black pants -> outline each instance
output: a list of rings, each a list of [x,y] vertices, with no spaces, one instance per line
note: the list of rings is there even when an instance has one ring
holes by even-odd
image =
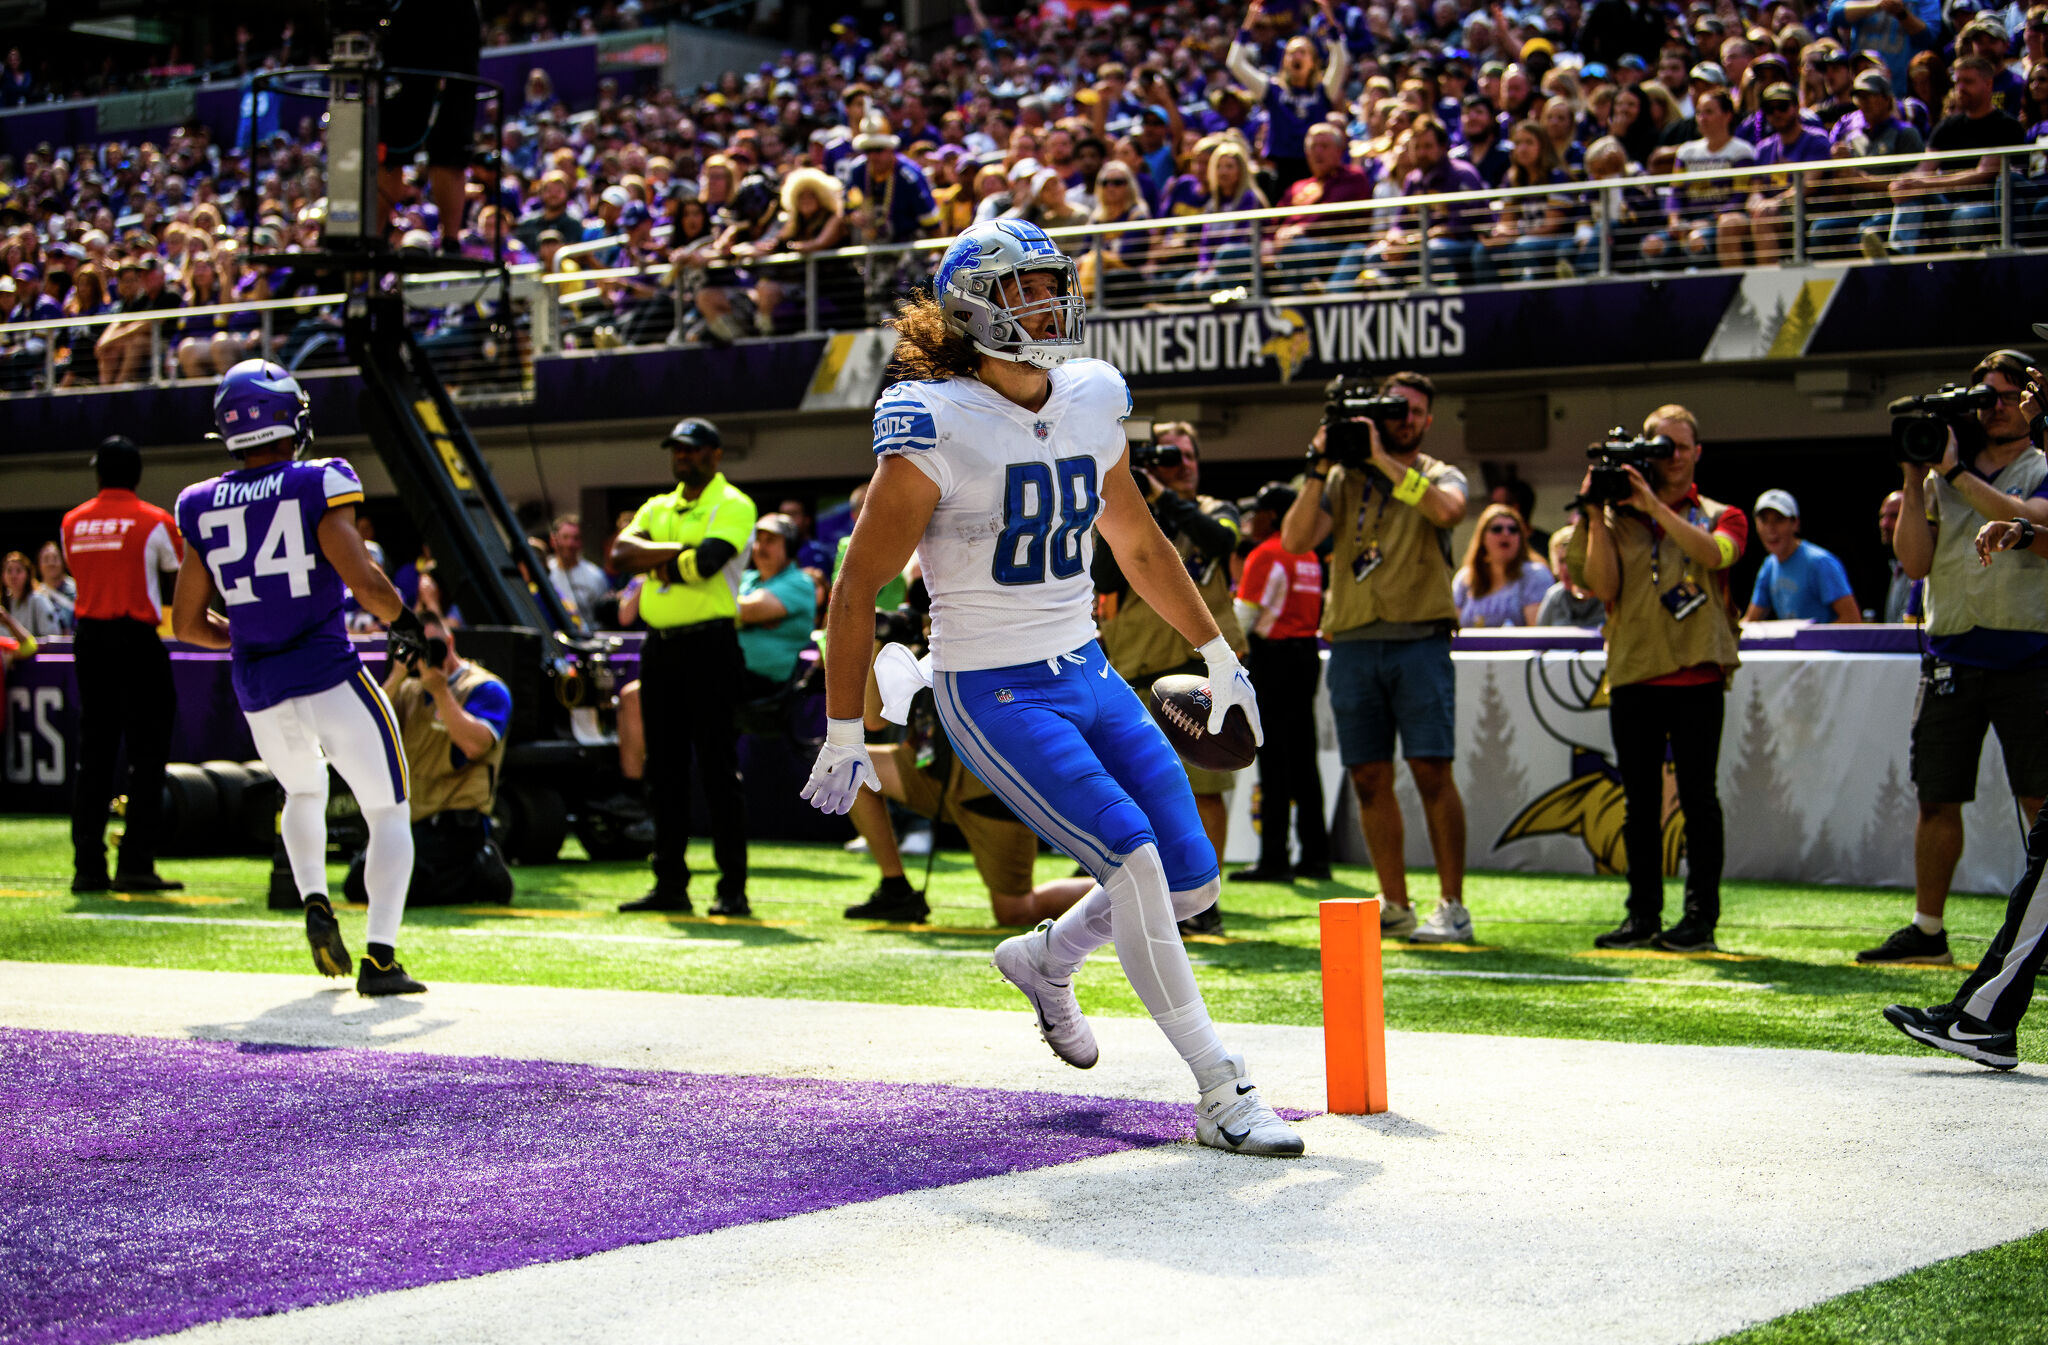
[[[116,793],[126,792],[128,804],[117,873],[139,874],[153,871],[161,831],[163,779],[177,702],[167,650],[154,628],[129,619],[83,619],[78,622],[74,650],[79,703],[78,755],[72,816],[75,873],[82,878],[98,877],[107,872],[104,839],[110,802]],[[123,789],[115,777],[115,761],[125,745],[127,780]]]
[[[2011,891],[2005,920],[1981,961],[1956,994],[1953,1004],[2001,1031],[2016,1030],[2030,1003],[2044,958],[2048,953],[2048,898],[2040,897],[2039,883],[2048,860],[2048,806],[2036,818],[2027,839],[2025,869]]]
[[[1684,902],[1685,916],[1711,925],[1719,919],[1719,883],[1724,861],[1724,830],[1716,778],[1726,699],[1723,683],[1692,687],[1630,685],[1611,689],[1610,725],[1626,802],[1623,835],[1627,854],[1628,912],[1643,919],[1661,920],[1663,905],[1663,768],[1668,741],[1685,822],[1684,844],[1688,871]]]
[[[510,904],[515,884],[500,850],[490,838],[487,815],[474,811],[454,811],[435,815],[412,824],[415,854],[407,898],[408,906]],[[344,893],[349,902],[367,902],[365,878],[366,855],[358,853],[352,861],[344,881]]]
[[[1300,843],[1300,866],[1323,869],[1329,862],[1327,819],[1317,762],[1314,704],[1322,667],[1315,638],[1272,640],[1251,637],[1246,667],[1253,680],[1265,739],[1258,752],[1260,791],[1260,868],[1280,868],[1288,865],[1290,816]]]
[[[667,632],[651,632],[642,648],[641,701],[647,753],[646,787],[657,833],[652,866],[658,893],[686,896],[690,875],[685,856],[689,827],[689,774],[693,755],[710,814],[714,858],[719,868],[718,896],[736,899],[745,896],[748,864],[744,799],[738,765],[735,715],[745,669],[734,626],[724,621]]]

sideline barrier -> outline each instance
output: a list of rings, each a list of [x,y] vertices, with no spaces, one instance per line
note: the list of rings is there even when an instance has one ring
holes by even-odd
[[[1368,1115],[1388,1111],[1383,982],[1379,920],[1383,898],[1324,900],[1319,906],[1327,1110],[1333,1114]]]

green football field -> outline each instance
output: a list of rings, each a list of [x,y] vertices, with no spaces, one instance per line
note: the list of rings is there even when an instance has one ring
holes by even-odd
[[[1946,1000],[1962,973],[1948,968],[1861,968],[1852,956],[1903,922],[1910,904],[1900,892],[1751,883],[1728,885],[1718,955],[1595,951],[1590,941],[1620,917],[1619,880],[1487,873],[1467,880],[1479,943],[1469,948],[1386,947],[1386,1019],[1397,1029],[1896,1053],[1916,1050],[1878,1017],[1885,1003]],[[414,908],[407,913],[400,953],[421,979],[1009,1008],[1015,995],[987,966],[986,955],[1000,938],[967,855],[943,852],[934,868],[930,925],[894,926],[844,920],[840,909],[864,898],[875,880],[869,860],[828,846],[756,844],[752,852],[752,922],[617,914],[616,904],[647,889],[644,864],[574,862],[515,869],[519,897],[512,908]],[[0,818],[0,957],[231,971],[290,971],[309,966],[296,915],[265,910],[268,862],[251,859],[166,859],[159,868],[188,887],[169,897],[74,898],[68,893],[69,844],[60,818]],[[1224,885],[1225,935],[1192,946],[1210,1008],[1221,1020],[1306,1025],[1320,1022],[1317,900],[1370,894],[1370,869],[1342,868],[1331,885]],[[1999,925],[2001,900],[1958,896],[1948,910],[1958,962],[1972,962]],[[1084,969],[1078,991],[1088,1012],[1123,1015],[1143,1013],[1112,962]],[[360,945],[363,913],[342,909],[344,936]],[[1040,861],[1041,880],[1071,873],[1068,862],[1049,856]],[[2039,1035],[2021,1038],[2024,1059],[2048,1060]],[[708,844],[692,859],[709,865]]]
[[[1859,968],[1852,957],[1904,921],[1909,902],[1901,892],[1761,883],[1727,884],[1718,954],[1598,953],[1590,941],[1619,918],[1623,888],[1614,879],[1481,873],[1467,879],[1479,943],[1469,948],[1385,948],[1387,1022],[1396,1029],[1891,1053],[1917,1051],[1878,1017],[1883,1004],[1945,1000],[1963,972],[1956,968]],[[839,912],[873,887],[870,861],[830,846],[757,844],[752,851],[753,920],[618,914],[616,904],[647,889],[644,864],[584,862],[572,839],[561,864],[517,868],[514,906],[409,909],[400,952],[421,979],[1015,1009],[1015,995],[987,966],[987,954],[1007,932],[993,927],[980,883],[965,853],[941,853],[933,870],[931,924],[914,926],[847,921]],[[268,862],[254,859],[165,859],[159,869],[188,888],[162,898],[70,896],[67,822],[51,817],[0,817],[0,958],[228,971],[311,972],[298,916],[265,908]],[[1917,1270],[1728,1338],[1746,1345],[2044,1339],[2038,1315],[2048,1246],[2048,1233]],[[1211,1010],[1222,1020],[1304,1025],[1319,1023],[1317,900],[1369,895],[1371,870],[1341,866],[1333,884],[1224,886],[1225,935],[1191,944]],[[1973,963],[2002,918],[2002,899],[1956,896],[1947,913],[1957,963]],[[1103,960],[1077,978],[1082,1005],[1093,1014],[1143,1014],[1113,962]],[[360,949],[363,909],[342,907],[343,934]],[[2023,1059],[2048,1062],[2042,1034],[2021,1034]],[[1065,877],[1071,865],[1046,855],[1038,878]],[[709,866],[708,844],[691,857]],[[1427,873],[1414,890],[1434,893]]]

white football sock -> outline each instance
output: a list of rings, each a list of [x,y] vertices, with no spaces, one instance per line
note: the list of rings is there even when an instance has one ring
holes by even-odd
[[[1129,855],[1104,886],[1110,902],[1115,948],[1128,980],[1156,1022],[1195,1075],[1198,1088],[1207,1089],[1233,1073],[1230,1058],[1207,1013],[1178,930],[1162,864],[1156,847],[1148,843]]]
[[[414,864],[414,843],[411,833],[408,805],[404,804],[362,809],[369,833],[365,857],[364,883],[369,906],[367,942],[395,946]]]
[[[302,900],[315,894],[327,895],[325,810],[327,805],[326,773],[323,765],[318,777],[320,785],[318,792],[287,793],[282,809],[280,831],[296,887]]]
[[[1056,918],[1046,940],[1042,970],[1056,978],[1070,977],[1095,950],[1110,942],[1113,932],[1111,920],[1112,902],[1104,888],[1098,884],[1073,906]]]
[[[1912,924],[1924,933],[1931,935],[1943,933],[1944,923],[1941,916],[1928,915],[1916,912],[1912,919]]]

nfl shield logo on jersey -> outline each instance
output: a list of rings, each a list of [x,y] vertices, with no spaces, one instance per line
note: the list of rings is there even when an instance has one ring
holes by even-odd
[[[1013,702],[1014,698],[1012,691],[1007,688],[1001,688],[996,691],[995,698],[999,704],[1008,704]]]
[[[1039,420],[1034,423],[1033,432],[1041,442],[1048,438],[1051,427],[1047,421]]]

